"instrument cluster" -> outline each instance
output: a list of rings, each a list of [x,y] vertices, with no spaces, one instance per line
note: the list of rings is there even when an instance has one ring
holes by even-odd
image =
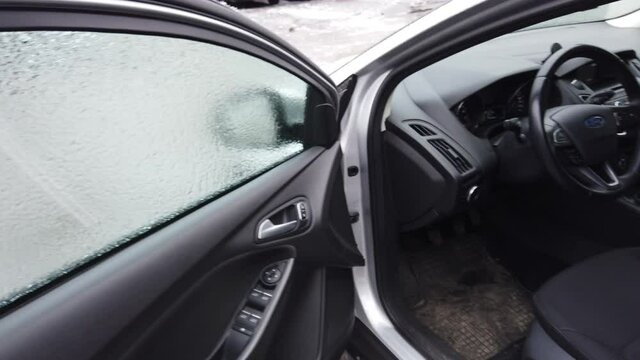
[[[525,79],[521,76],[517,76],[501,80],[485,88],[461,101],[451,109],[465,127],[478,136],[485,136],[487,132],[498,126],[502,126],[502,121],[513,118],[527,117],[529,112],[529,99],[530,91],[533,79],[529,77]]]

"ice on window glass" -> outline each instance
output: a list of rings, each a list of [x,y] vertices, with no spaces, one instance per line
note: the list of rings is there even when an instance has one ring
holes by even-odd
[[[302,80],[267,62],[224,47],[194,41],[153,36],[81,32],[7,32],[0,35],[0,221],[0,301],[4,304],[97,254],[153,227],[296,154],[304,148],[300,139],[308,87]]]

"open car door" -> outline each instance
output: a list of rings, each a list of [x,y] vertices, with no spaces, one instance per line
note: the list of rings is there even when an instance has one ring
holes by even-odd
[[[208,1],[138,2],[112,0],[48,1],[0,1],[0,82],[0,203],[0,261],[3,269],[1,277],[0,359],[336,359],[341,355],[354,323],[354,290],[351,267],[364,263],[354,241],[345,200],[336,111],[337,96],[334,85],[307,60],[228,9]]]

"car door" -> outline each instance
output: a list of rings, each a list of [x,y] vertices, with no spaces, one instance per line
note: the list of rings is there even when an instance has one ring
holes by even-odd
[[[353,325],[354,290],[351,267],[364,264],[353,238],[344,193],[336,111],[337,93],[329,79],[293,50],[223,6],[206,1],[137,2],[112,0],[0,1],[0,174],[0,265],[0,359],[334,359],[340,357]]]

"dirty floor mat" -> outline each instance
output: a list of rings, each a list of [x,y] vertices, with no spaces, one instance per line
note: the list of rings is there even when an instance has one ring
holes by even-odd
[[[428,246],[420,250],[405,254],[406,266],[415,280],[414,287],[404,285],[406,301],[414,305],[414,310],[420,322],[444,340],[466,360],[484,360],[489,359],[507,349],[510,345],[523,339],[533,318],[530,295],[512,276],[508,271],[491,258],[479,238],[469,235],[446,241],[441,245]],[[416,302],[416,294],[423,299]]]

